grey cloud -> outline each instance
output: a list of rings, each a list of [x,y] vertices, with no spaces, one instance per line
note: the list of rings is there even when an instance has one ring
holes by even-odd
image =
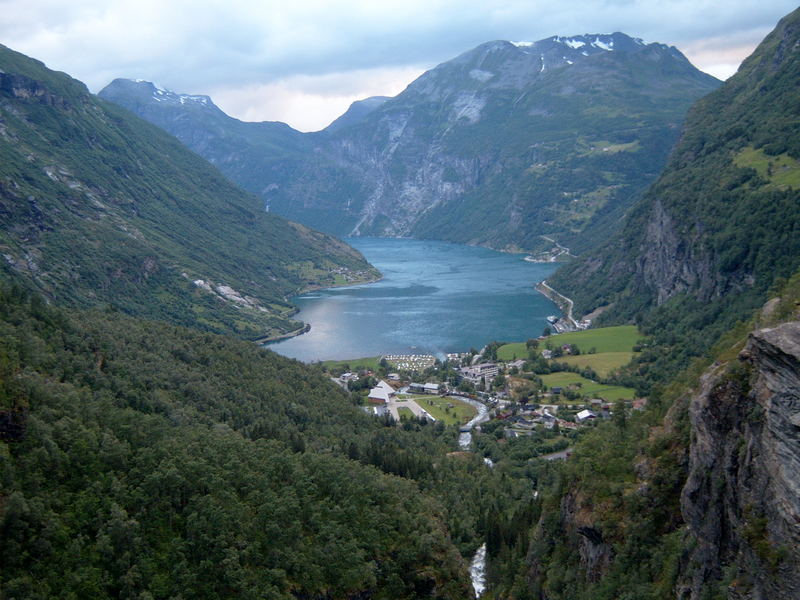
[[[554,35],[620,31],[646,39],[698,50],[697,56],[711,64],[730,64],[733,50],[754,46],[779,18],[797,7],[790,0],[732,0],[723,5],[716,0],[573,0],[567,4],[534,0],[505,0],[474,2],[459,0],[302,0],[290,4],[283,1],[220,0],[137,0],[5,0],[0,2],[0,41],[85,81],[94,92],[116,77],[136,77],[155,81],[172,89],[194,93],[272,84],[301,76],[319,79],[317,93],[348,95],[347,78],[326,76],[373,69],[428,68],[492,39],[535,40]]]

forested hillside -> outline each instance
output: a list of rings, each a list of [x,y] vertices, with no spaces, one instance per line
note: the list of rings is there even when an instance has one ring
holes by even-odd
[[[800,564],[795,525],[800,513],[796,489],[800,446],[794,417],[800,393],[800,273],[783,286],[779,296],[721,339],[710,352],[662,389],[650,395],[647,412],[614,410],[614,417],[583,437],[554,478],[539,481],[543,499],[537,509],[541,515],[515,575],[498,578],[493,597],[562,600],[723,600],[768,598],[786,600],[796,597]]]
[[[608,304],[607,321],[633,319],[652,336],[626,375],[650,393],[647,412],[615,411],[612,419],[581,439],[546,493],[520,577],[530,582],[522,594],[510,578],[498,584],[496,596],[558,600],[649,599],[716,600],[796,597],[800,570],[796,525],[800,512],[797,497],[798,436],[795,417],[800,396],[800,295],[797,168],[796,130],[799,120],[797,97],[800,10],[784,18],[730,81],[692,108],[683,136],[664,174],[629,218],[622,234],[603,250],[561,270],[553,283],[574,297],[582,310]]]
[[[377,275],[358,252],[335,239],[261,211],[254,198],[236,188],[207,163],[164,132],[124,110],[91,95],[81,83],[5,47],[0,47],[0,245],[4,267],[20,275],[49,299],[78,306],[112,304],[125,312],[252,338],[295,330],[301,325],[289,318],[293,310],[284,297],[308,287],[367,280]]]
[[[443,507],[408,480],[385,474],[347,458],[347,453],[402,467],[392,454],[401,452],[402,432],[386,428],[351,405],[345,393],[304,366],[245,342],[153,322],[137,321],[109,311],[70,314],[50,307],[17,287],[3,286],[0,292],[0,486],[0,594],[5,598],[93,597],[322,598],[465,598],[471,595],[464,563],[446,531]]]

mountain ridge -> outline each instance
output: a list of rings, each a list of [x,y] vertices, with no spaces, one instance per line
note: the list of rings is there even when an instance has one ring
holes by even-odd
[[[254,198],[234,186],[205,161],[164,132],[118,106],[90,95],[83,84],[3,46],[0,50],[0,154],[0,210],[4,223],[0,236],[4,268],[15,272],[46,297],[84,307],[108,302],[127,312],[254,338],[296,330],[303,325],[291,319],[294,310],[285,297],[309,287],[343,283],[335,269],[349,270],[355,281],[377,276],[361,255],[334,238],[259,210]]]
[[[333,233],[435,238],[507,249],[542,249],[550,244],[539,236],[555,236],[568,245],[605,235],[661,168],[688,104],[720,83],[695,69],[677,49],[616,34],[548,38],[532,43],[487,42],[424,73],[396,97],[385,100],[352,123],[308,134],[287,133],[281,150],[264,136],[260,147],[240,131],[228,133],[194,118],[185,111],[168,110],[154,99],[144,109],[126,95],[120,83],[111,83],[99,95],[120,103],[176,135],[246,189],[260,195],[273,211]],[[560,199],[554,190],[558,187],[568,190]]]
[[[698,101],[687,116],[685,129],[663,172],[638,205],[631,210],[622,232],[601,248],[562,268],[549,282],[575,300],[578,313],[613,303],[617,307],[606,312],[605,319],[655,321],[674,319],[681,323],[683,314],[705,313],[702,321],[711,324],[726,316],[732,320],[754,310],[763,300],[762,296],[778,277],[789,277],[800,263],[796,232],[800,224],[796,208],[800,151],[797,141],[800,116],[794,102],[794,83],[800,74],[800,57],[793,41],[800,39],[800,12],[787,15],[721,88]],[[734,324],[730,321],[717,325],[721,330]]]

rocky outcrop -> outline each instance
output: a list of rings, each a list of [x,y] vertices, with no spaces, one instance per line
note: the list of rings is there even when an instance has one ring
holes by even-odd
[[[643,241],[639,249],[635,269],[636,277],[655,294],[655,303],[659,305],[680,293],[690,293],[704,302],[721,297],[729,293],[735,293],[753,284],[753,277],[744,270],[733,270],[721,275],[715,254],[703,242],[703,223],[697,223],[692,234],[681,233],[677,225],[681,219],[676,219],[667,211],[659,198],[654,198]]]
[[[740,356],[740,364],[731,369],[717,368],[706,375],[690,406],[690,416],[693,429],[689,476],[683,490],[681,504],[693,547],[684,564],[686,576],[677,597],[695,600],[705,597],[706,590],[716,587],[727,592],[728,598],[783,600],[796,599],[800,587],[800,322],[793,322],[754,332]]]
[[[67,110],[71,107],[69,101],[65,98],[51,92],[46,86],[39,82],[23,75],[7,73],[0,70],[0,95],[6,95],[22,101],[34,101],[63,110]]]

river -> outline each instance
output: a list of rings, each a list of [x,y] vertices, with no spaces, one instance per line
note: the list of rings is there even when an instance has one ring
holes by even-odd
[[[464,397],[458,395],[458,399],[471,405],[476,408],[478,412],[476,416],[463,426],[458,441],[460,447],[464,450],[469,450],[472,442],[472,437],[471,430],[478,424],[488,421],[490,417],[489,411],[484,403]]]
[[[554,271],[557,265],[526,262],[523,255],[498,252],[484,248],[434,241],[376,238],[353,238],[345,240],[363,253],[365,257],[383,273],[383,279],[377,283],[321,290],[290,299],[300,310],[296,318],[310,324],[310,331],[300,336],[270,344],[271,349],[283,355],[305,361],[357,358],[392,353],[444,354],[479,349],[492,340],[520,341],[540,335],[547,323],[546,316],[560,313],[555,304],[534,290],[534,285]]]

